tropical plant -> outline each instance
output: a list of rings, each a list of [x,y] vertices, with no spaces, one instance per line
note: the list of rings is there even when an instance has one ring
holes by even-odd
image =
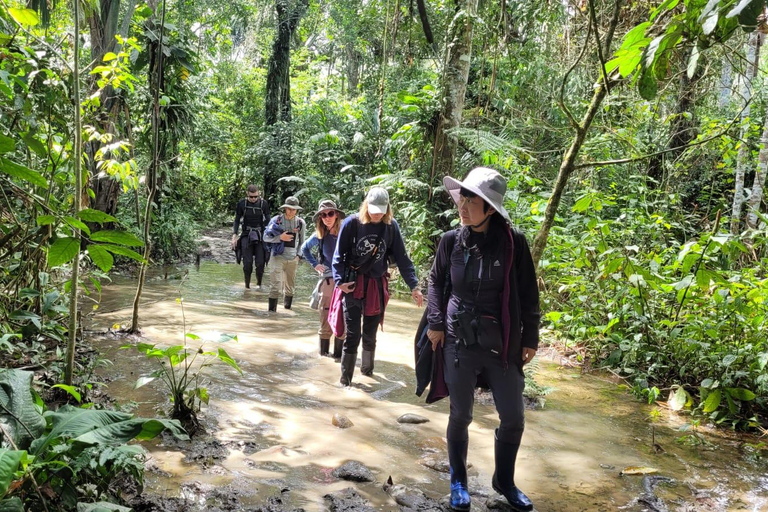
[[[140,489],[143,485],[144,463],[144,451],[139,445],[128,445],[129,440],[150,440],[166,430],[179,439],[188,439],[179,423],[174,420],[135,418],[129,414],[113,411],[80,408],[66,405],[55,411],[44,411],[44,405],[32,388],[33,373],[20,370],[1,370],[0,375],[0,504],[0,509],[11,512],[30,510],[101,510],[123,511],[128,509],[122,506],[121,489],[118,483],[130,480]]]
[[[199,426],[197,414],[203,403],[208,404],[209,396],[205,376],[208,367],[218,362],[222,362],[232,367],[242,375],[242,371],[232,357],[222,348],[212,351],[203,350],[204,344],[200,336],[186,332],[183,297],[176,299],[181,308],[183,321],[183,344],[163,348],[153,344],[143,343],[122,345],[121,349],[134,349],[156,363],[159,368],[148,375],[140,377],[134,387],[139,388],[159,378],[169,392],[171,401],[173,405],[171,417],[180,421],[190,433],[194,434]],[[237,340],[237,335],[221,334],[212,342],[219,343]],[[179,288],[179,294],[187,277],[185,273]],[[188,340],[200,343],[193,347],[188,344]]]

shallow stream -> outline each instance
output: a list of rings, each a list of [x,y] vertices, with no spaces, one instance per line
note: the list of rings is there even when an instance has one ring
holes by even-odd
[[[327,510],[326,494],[353,486],[377,510],[401,510],[381,487],[389,476],[438,500],[448,492],[449,474],[429,468],[445,465],[444,437],[449,405],[447,399],[428,406],[414,394],[413,335],[422,311],[407,300],[392,300],[387,311],[384,331],[379,334],[374,377],[363,377],[357,367],[352,388],[339,387],[339,364],[318,354],[316,312],[307,308],[307,298],[315,280],[308,265],[301,265],[294,308],[267,314],[267,292],[244,291],[240,266],[205,262],[170,272],[169,279],[148,277],[141,308],[142,341],[165,346],[184,343],[183,329],[202,338],[199,342],[188,339],[189,346],[215,350],[220,333],[236,334],[239,339],[222,345],[241,367],[244,375],[221,363],[206,368],[211,404],[203,406],[202,419],[209,436],[191,452],[167,440],[144,444],[152,456],[144,490],[166,497],[186,497],[205,510],[214,490],[227,489],[236,500],[229,510],[247,509],[265,503],[270,496],[280,495],[287,505],[308,510]],[[654,510],[638,498],[644,495],[643,476],[619,476],[629,466],[652,468],[675,483],[658,485],[654,491],[670,511],[768,511],[768,451],[759,449],[760,439],[704,430],[681,432],[687,418],[637,401],[609,378],[587,375],[545,359],[540,361],[536,382],[553,388],[543,409],[527,411],[526,429],[517,467],[517,484],[532,498],[539,512]],[[146,416],[162,415],[169,405],[165,391],[156,383],[134,390],[134,380],[156,368],[136,351],[118,348],[138,339],[98,333],[129,323],[136,280],[118,276],[104,290],[98,309],[89,317],[88,333],[105,358],[115,363],[102,372],[108,380],[107,392],[120,403],[136,402],[135,414]],[[477,403],[470,431],[470,487],[490,495],[490,479],[493,472],[493,433],[497,419],[492,405]],[[361,462],[373,472],[376,482],[356,483],[336,479],[330,472],[348,460]],[[423,416],[430,420],[422,424],[399,424],[396,419],[407,412]],[[346,416],[355,426],[342,430],[331,423],[336,413]],[[189,274],[179,290],[183,273]]]

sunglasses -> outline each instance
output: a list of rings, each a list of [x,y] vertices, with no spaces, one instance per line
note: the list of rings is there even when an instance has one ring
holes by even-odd
[[[251,199],[255,199],[259,197],[259,195],[258,194],[254,195],[252,195],[248,194],[247,197]]]
[[[332,218],[336,216],[337,212],[334,210],[327,212],[322,212],[318,215],[322,218]]]

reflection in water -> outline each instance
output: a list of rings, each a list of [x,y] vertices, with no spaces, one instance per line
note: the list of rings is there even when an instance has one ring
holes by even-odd
[[[160,472],[148,473],[146,490],[157,494],[205,499],[211,488],[236,490],[241,507],[253,506],[288,488],[282,499],[291,506],[320,511],[325,494],[353,486],[379,510],[399,510],[380,485],[391,475],[395,483],[413,485],[436,499],[448,493],[448,476],[419,463],[426,455],[443,460],[447,456],[439,440],[446,434],[448,400],[427,406],[414,393],[412,337],[422,311],[410,302],[392,300],[386,314],[385,331],[379,335],[375,376],[367,379],[357,371],[353,388],[339,388],[339,364],[317,355],[316,314],[305,305],[315,279],[306,265],[300,266],[294,310],[267,314],[267,293],[243,290],[240,266],[203,263],[197,271],[192,267],[182,290],[187,331],[213,341],[221,333],[238,334],[239,341],[224,345],[243,370],[242,377],[223,363],[209,368],[211,403],[203,409],[203,424],[224,449],[220,456],[188,463],[180,447],[162,442],[147,446]],[[643,493],[642,476],[618,477],[625,466],[653,467],[677,482],[671,486],[659,485],[655,492],[675,511],[768,510],[768,476],[756,440],[723,438],[707,432],[708,444],[691,447],[678,442],[682,418],[662,412],[660,419],[651,420],[651,408],[633,400],[613,383],[543,362],[537,380],[556,389],[548,398],[545,410],[527,412],[525,439],[519,456],[517,483],[532,497],[538,511],[645,510],[637,498]],[[115,365],[110,372],[109,392],[120,402],[137,401],[139,415],[152,416],[168,403],[162,388],[149,386],[134,391],[134,379],[153,368],[135,352],[117,349],[125,340],[100,335],[95,342]],[[165,345],[182,343],[182,314],[177,299],[180,280],[147,280],[141,317],[143,341]],[[488,487],[493,470],[493,431],[497,421],[494,406],[477,404],[470,435],[470,488]],[[105,290],[100,306],[89,327],[98,331],[129,322],[135,281],[118,276]],[[329,472],[349,460],[360,461],[373,471],[378,482],[353,484],[335,479]],[[397,424],[397,418],[406,413],[420,414],[431,421],[420,425]],[[348,417],[355,426],[344,430],[334,427],[330,421],[336,412]],[[663,452],[657,455],[651,448],[651,427]],[[206,348],[215,348],[215,342],[205,341]]]

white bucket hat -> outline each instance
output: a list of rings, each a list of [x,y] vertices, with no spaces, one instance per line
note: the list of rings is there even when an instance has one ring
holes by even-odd
[[[371,214],[386,214],[389,203],[389,196],[387,190],[381,187],[372,187],[369,191],[366,197],[368,208],[368,212]]]
[[[492,169],[484,167],[478,167],[471,170],[463,182],[449,176],[443,177],[443,183],[446,189],[450,194],[455,203],[459,204],[460,189],[463,188],[476,194],[488,203],[493,209],[497,211],[508,221],[510,221],[508,213],[503,206],[503,202],[507,187],[505,179],[496,171]]]

